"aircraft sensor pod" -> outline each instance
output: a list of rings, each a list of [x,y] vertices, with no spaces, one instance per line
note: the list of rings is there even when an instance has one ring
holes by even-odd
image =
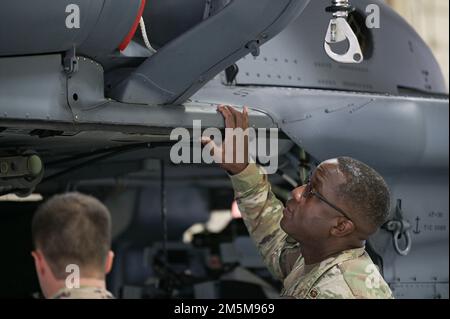
[[[0,11],[0,33],[2,40],[0,44],[0,56],[6,56],[44,54],[66,52],[75,46],[77,54],[93,58],[110,54],[120,49],[126,48],[137,28],[145,6],[146,0],[129,0],[125,1],[109,0],[42,0],[38,1],[20,0],[4,0]],[[14,32],[1,32],[3,30],[10,30],[14,28]]]

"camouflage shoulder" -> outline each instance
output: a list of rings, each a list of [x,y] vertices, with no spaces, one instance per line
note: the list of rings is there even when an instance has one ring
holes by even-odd
[[[347,284],[352,293],[356,298],[367,299],[392,299],[393,295],[391,289],[382,276],[377,266],[372,261],[366,252],[364,255],[359,258],[350,260],[347,261],[338,265],[338,267],[342,273],[343,278]]]
[[[318,281],[314,285],[305,296],[306,299],[355,299],[355,296],[349,286],[345,280],[343,275],[340,269],[336,265],[322,275]]]

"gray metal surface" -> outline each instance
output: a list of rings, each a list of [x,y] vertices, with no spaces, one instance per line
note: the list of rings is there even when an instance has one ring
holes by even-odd
[[[322,160],[345,154],[351,155],[379,169],[434,168],[448,168],[448,148],[441,146],[449,144],[448,131],[448,99],[440,99],[392,96],[357,93],[287,88],[253,87],[240,88],[236,87],[223,88],[219,83],[212,83],[192,97],[194,101],[206,103],[230,103],[234,105],[249,105],[252,109],[267,113],[292,140],[303,147],[318,159]]]
[[[237,63],[240,71],[236,79],[238,85],[260,85],[314,88],[398,94],[402,92],[401,88],[407,88],[432,93],[448,93],[446,87],[442,72],[430,49],[411,26],[382,1],[376,0],[362,0],[351,2],[361,12],[366,16],[365,9],[369,4],[377,4],[380,8],[380,28],[367,30],[365,46],[371,48],[362,63],[357,65],[342,64],[335,62],[328,57],[323,47],[323,42],[331,15],[323,9],[330,4],[330,0],[315,0],[310,2],[300,16],[281,33],[271,41],[261,47],[261,55],[256,58],[249,55]]]
[[[66,76],[63,72],[63,68],[61,62],[63,58],[59,55],[23,57],[4,57],[0,59],[0,111],[2,120],[13,118],[18,118],[26,120],[72,121],[72,116],[70,110],[67,106],[66,83]]]
[[[402,170],[384,174],[390,187],[393,201],[402,199],[403,212],[407,221],[411,224],[410,233],[412,240],[410,253],[406,256],[401,256],[395,252],[392,235],[382,229],[371,241],[374,247],[383,257],[384,271],[384,276],[388,282],[392,283],[395,295],[400,298],[448,298],[449,262],[448,254],[449,248],[448,236],[449,232],[449,200],[448,196],[449,188],[448,169],[436,169],[431,167],[422,169]],[[400,245],[404,245],[404,235],[400,240]]]
[[[131,103],[162,104],[175,104],[182,103],[218,73],[228,66],[269,40],[277,34],[302,12],[310,0],[260,0],[256,1],[248,0],[234,0],[218,13],[202,22],[162,48],[155,55],[148,59],[128,77],[111,90],[110,96],[119,101]]]
[[[136,18],[142,0],[117,1],[113,0],[42,0],[38,1],[20,0],[3,0],[1,4],[0,17],[0,56],[17,55],[44,54],[67,51],[74,45],[80,53],[93,57],[100,56],[113,53],[131,30],[132,25]],[[67,5],[78,5],[80,16],[80,28],[66,28],[66,18],[70,15],[66,11]]]
[[[212,103],[187,103],[183,106],[158,106],[121,103],[104,97],[103,68],[93,60],[79,57],[79,70],[69,77],[63,72],[60,55],[43,55],[41,56],[13,57],[0,59],[0,126],[7,127],[14,125],[19,128],[21,123],[30,130],[41,128],[75,132],[83,130],[97,130],[106,129],[118,132],[151,133],[156,128],[165,128],[166,134],[170,128],[179,127],[191,128],[194,119],[202,119],[204,127],[223,127],[224,123],[216,111],[216,105]],[[256,127],[274,127],[272,120],[264,114],[259,112],[251,112],[251,117]]]

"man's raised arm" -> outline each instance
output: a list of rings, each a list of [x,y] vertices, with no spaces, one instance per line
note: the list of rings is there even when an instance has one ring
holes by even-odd
[[[234,189],[237,202],[246,226],[251,236],[271,273],[279,279],[283,279],[290,271],[289,266],[292,262],[292,256],[298,257],[299,253],[298,244],[288,242],[286,233],[280,227],[280,223],[283,213],[283,204],[274,196],[266,174],[256,164],[248,162],[248,136],[244,143],[234,143],[229,131],[226,130],[224,143],[220,146],[214,145],[213,149],[215,159],[221,157],[219,165],[229,173]],[[242,113],[228,106],[220,106],[218,110],[224,116],[226,128],[241,128],[245,131],[248,127],[248,112],[246,107]],[[238,152],[244,152],[244,163],[226,163],[226,158],[238,158]],[[202,140],[203,144],[215,143],[205,136]],[[244,149],[240,150],[235,146],[244,144]],[[225,155],[227,151],[232,152],[228,157]]]

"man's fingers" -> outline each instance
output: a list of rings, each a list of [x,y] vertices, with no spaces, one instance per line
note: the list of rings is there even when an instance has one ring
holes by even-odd
[[[201,138],[201,142],[203,146],[210,145],[210,149],[211,149],[210,155],[214,157],[216,161],[221,161],[222,153],[222,148],[215,143],[210,137],[206,136],[202,136]]]
[[[243,124],[244,126],[243,117],[243,113],[240,112],[235,109],[230,107],[231,111],[232,112],[236,122],[236,127],[244,129]]]
[[[245,130],[249,128],[249,122],[248,109],[245,105],[244,107],[243,112],[243,129]]]
[[[235,128],[236,126],[235,120],[233,115],[230,111],[226,106],[220,106],[218,110],[223,116],[225,120],[225,128]]]
[[[227,107],[226,105],[226,107],[232,116],[234,120],[235,126],[236,127],[237,127],[237,123],[236,122],[237,118],[236,115],[236,111],[233,107],[228,105]]]
[[[216,144],[210,137],[206,136],[202,136],[200,140],[201,144],[204,146],[205,146],[211,143],[212,148],[215,150],[220,150],[221,147]]]
[[[237,128],[241,128],[244,130],[246,130],[247,129],[249,125],[248,116],[248,109],[245,105],[242,112],[240,112],[234,108],[230,106],[225,107],[230,111],[234,118],[235,122]]]
[[[206,136],[202,136],[201,139],[201,143],[204,145],[206,145],[210,143],[211,142],[212,142],[211,138]]]

